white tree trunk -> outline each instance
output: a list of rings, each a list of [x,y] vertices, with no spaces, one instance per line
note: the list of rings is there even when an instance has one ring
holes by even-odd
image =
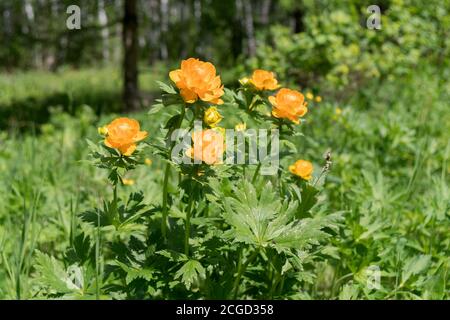
[[[108,18],[106,13],[104,0],[98,0],[98,18],[100,26],[102,26],[101,35],[103,44],[102,51],[102,55],[104,62],[108,61],[110,57],[109,35],[109,29],[106,27],[108,23]]]
[[[167,43],[165,38],[167,35],[168,30],[169,26],[169,5],[168,0],[161,0],[160,2],[161,16],[161,29],[162,37],[160,37],[160,41],[161,59],[166,60],[168,57],[168,52]]]
[[[254,26],[251,1],[247,0],[245,1],[244,2],[244,20],[247,39],[247,52],[249,56],[254,56],[256,53],[256,43],[254,31]]]

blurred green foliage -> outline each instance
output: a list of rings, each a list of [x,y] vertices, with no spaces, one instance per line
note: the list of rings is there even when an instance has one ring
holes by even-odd
[[[439,1],[394,0],[381,2],[381,30],[371,30],[366,27],[366,21],[371,14],[366,11],[371,2],[365,1],[304,1],[299,4],[304,13],[303,20],[304,31],[294,34],[288,26],[276,25],[270,28],[270,41],[260,46],[256,57],[248,63],[252,68],[261,67],[276,71],[280,78],[305,87],[320,86],[322,91],[333,92],[339,97],[349,97],[369,82],[379,82],[404,76],[415,72],[416,68],[426,64],[436,65],[443,69],[449,67],[450,45],[449,35],[450,25],[450,3]],[[298,5],[298,1],[282,1],[289,7]]]

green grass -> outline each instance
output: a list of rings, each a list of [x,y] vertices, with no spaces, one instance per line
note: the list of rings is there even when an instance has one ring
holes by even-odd
[[[109,67],[110,68],[76,70],[68,69],[63,69],[55,73],[51,73],[39,71],[23,72],[12,74],[0,74],[0,128],[19,129],[28,129],[47,122],[50,116],[50,107],[58,107],[73,115],[81,105],[90,105],[96,114],[122,111],[122,81],[120,69]],[[144,94],[144,100],[151,99],[158,90],[155,81],[163,78],[166,71],[164,66],[158,65],[151,68],[141,68],[139,80],[140,87]]]
[[[450,215],[450,189],[449,185],[450,163],[450,116],[448,110],[449,92],[447,83],[425,70],[413,77],[363,89],[358,97],[339,104],[324,97],[324,101],[311,107],[304,129],[305,137],[298,141],[300,157],[313,160],[318,169],[323,163],[322,154],[332,149],[333,165],[320,198],[322,203],[331,211],[343,210],[345,218],[339,233],[333,238],[327,258],[306,267],[315,277],[296,298],[420,299],[424,298],[449,299]],[[110,69],[77,71],[67,70],[58,74],[28,73],[0,77],[0,113],[25,105],[23,121],[37,123],[39,134],[30,131],[20,134],[10,126],[0,134],[0,196],[0,298],[33,298],[40,293],[35,281],[36,249],[60,259],[73,240],[73,229],[79,212],[99,205],[103,196],[110,196],[111,191],[104,173],[84,162],[88,153],[86,139],[98,140],[96,128],[113,118],[114,114],[99,116],[100,111],[117,111],[121,82],[117,71]],[[148,203],[160,203],[163,166],[154,156],[147,155],[155,161],[151,166],[141,167],[128,176],[136,180],[136,184],[122,191],[143,190]],[[148,115],[144,111],[134,115],[152,138],[158,136],[160,119]],[[381,271],[381,287],[378,291],[367,288],[366,269],[376,265]],[[147,91],[155,91],[154,80],[166,78],[161,71],[147,69],[142,76],[141,83]],[[30,110],[46,110],[59,105],[69,113],[54,109],[36,120]],[[66,96],[63,100],[51,101],[56,96]],[[338,107],[343,110],[341,114],[335,113]]]

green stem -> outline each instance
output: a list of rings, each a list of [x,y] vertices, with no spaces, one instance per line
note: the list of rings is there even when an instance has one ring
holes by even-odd
[[[96,292],[96,300],[100,300],[100,288],[99,283],[100,263],[100,217],[98,214],[97,221],[97,230],[95,248],[95,268],[96,272],[95,276]]]
[[[184,243],[185,255],[189,256],[189,246],[190,232],[191,226],[190,222],[191,216],[191,212],[193,201],[193,197],[191,194],[189,197],[189,200],[186,212],[185,229],[185,239]]]
[[[255,183],[261,168],[262,163],[261,160],[260,160],[254,173],[252,180],[252,184],[254,184]]]
[[[163,187],[162,211],[161,230],[162,235],[165,242],[167,239],[167,224],[168,204],[167,206],[168,200],[168,184],[170,172],[170,165],[169,161],[166,165],[164,176]],[[176,126],[172,129],[168,135],[169,138],[173,131],[180,128],[182,124],[185,114],[185,105],[183,105],[181,111],[179,120]],[[170,156],[174,147],[175,143],[173,142],[170,147],[170,151],[168,156]]]
[[[188,178],[189,179],[191,183],[190,188],[188,203],[186,211],[185,228],[185,234],[184,247],[185,255],[189,257],[189,241],[190,237],[191,225],[190,221],[192,212],[192,207],[194,200],[194,192],[192,182],[192,173],[191,173]]]
[[[119,223],[118,203],[117,190],[117,183],[115,183],[113,189],[113,224],[117,229],[117,227]]]
[[[161,231],[164,241],[168,240],[167,239],[167,215],[168,209],[167,205],[168,195],[168,183],[170,172],[170,163],[167,163],[166,165],[164,177],[163,188],[162,212],[161,227]]]
[[[253,253],[247,260],[243,265],[242,263],[242,259],[239,260],[238,267],[238,273],[235,279],[233,287],[233,299],[236,299],[238,294],[240,281],[242,276],[245,272],[248,266],[257,256],[259,252],[259,249],[256,249]]]

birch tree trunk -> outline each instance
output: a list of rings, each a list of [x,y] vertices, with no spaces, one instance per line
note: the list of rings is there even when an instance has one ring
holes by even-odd
[[[104,0],[99,0],[98,3],[98,17],[99,23],[103,28],[101,29],[102,45],[102,57],[105,63],[106,61],[107,63],[110,57],[109,36],[109,29],[106,27],[108,23],[108,19],[107,14],[105,8],[105,4]]]
[[[271,0],[264,0],[262,4],[261,11],[261,16],[260,20],[262,25],[266,26],[269,24],[270,16]]]
[[[33,32],[34,28],[33,28],[35,21],[35,15],[33,5],[31,1],[32,0],[25,0],[24,7],[25,14],[27,21],[25,25],[25,33],[32,35],[33,35]],[[39,62],[37,54],[37,51],[35,46],[33,46],[31,50],[32,52],[32,58],[33,62],[32,63],[33,67],[37,67],[39,66]]]
[[[124,0],[125,10],[124,9],[123,28],[124,65],[123,63],[124,73],[124,89],[123,96],[124,106],[126,111],[136,110],[139,106],[138,68],[138,27],[137,4],[137,0]]]
[[[254,31],[254,26],[253,17],[252,6],[251,1],[247,0],[245,1],[244,2],[244,12],[245,26],[247,41],[247,52],[250,57],[255,55],[256,53],[256,43]]]
[[[168,57],[168,50],[166,38],[168,30],[169,16],[169,9],[168,0],[162,0],[160,1],[161,17],[161,32],[160,41],[161,59],[165,61]]]
[[[202,8],[201,0],[194,0],[194,11],[195,25],[197,37],[197,41],[196,45],[194,49],[196,54],[198,55],[202,55],[204,54],[203,45],[203,39],[201,26]]]
[[[158,44],[158,40],[160,39],[160,27],[159,29],[160,21],[160,15],[159,4],[158,0],[147,0],[146,2],[147,6],[145,10],[146,13],[149,17],[149,27],[148,25],[149,30],[146,31],[150,50],[151,51],[149,56],[150,64],[153,64],[159,57],[160,52]]]
[[[235,0],[234,7],[234,22],[232,26],[232,49],[233,57],[235,60],[238,58],[242,51],[243,41],[243,33],[242,22],[243,16],[242,12],[243,12],[242,0]]]

